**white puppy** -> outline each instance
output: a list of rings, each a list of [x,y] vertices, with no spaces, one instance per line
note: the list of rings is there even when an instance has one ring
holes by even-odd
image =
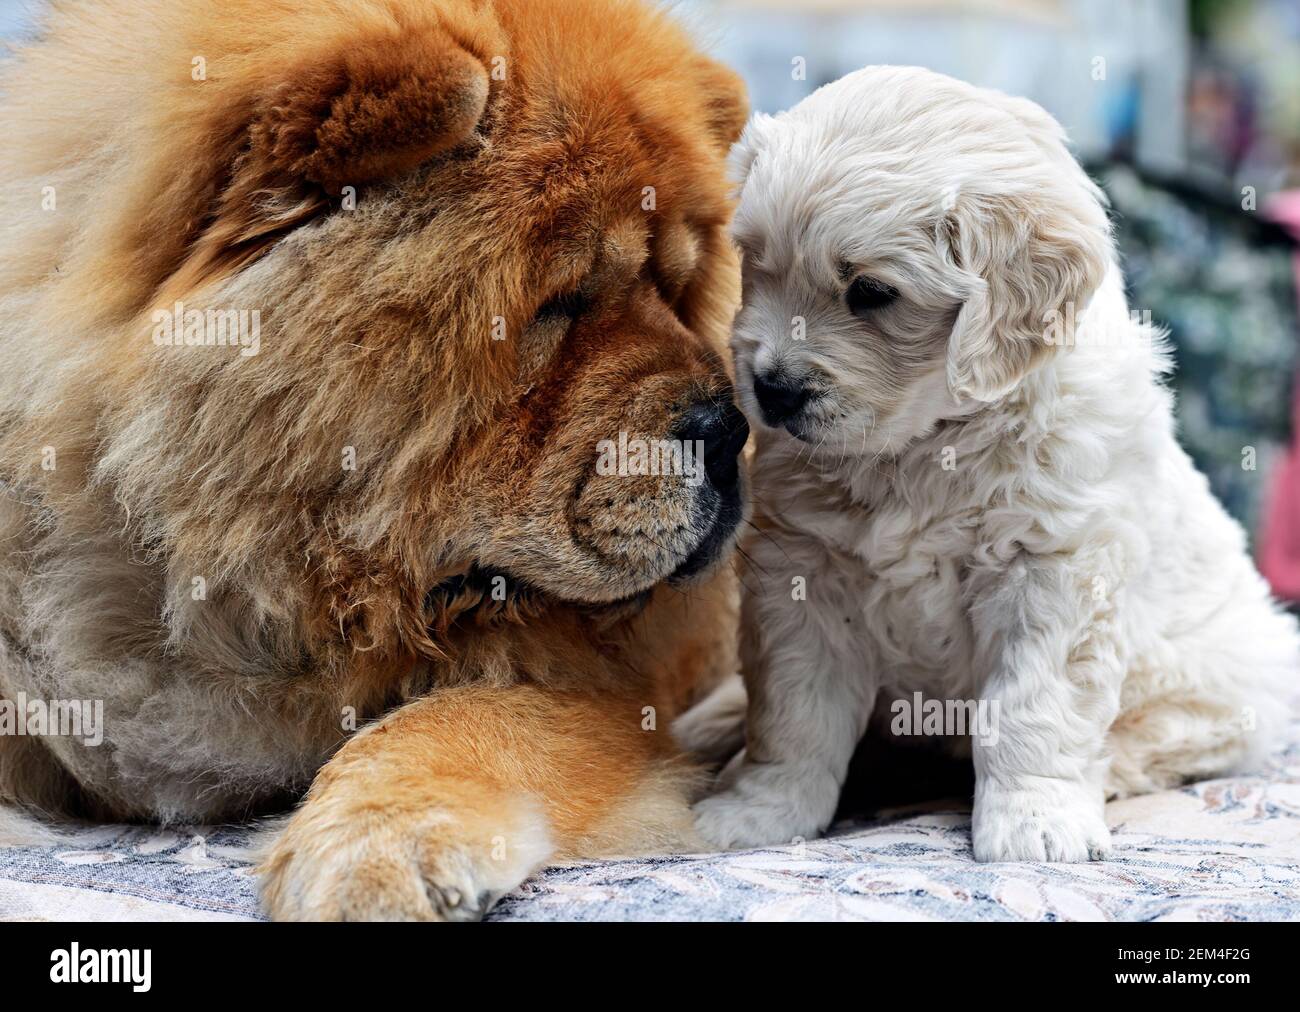
[[[927,721],[973,755],[977,776],[972,841],[979,860],[1082,861],[1107,853],[1104,798],[1158,789],[1246,765],[1268,747],[1300,674],[1300,643],[1294,621],[1277,608],[1247,555],[1242,529],[1224,512],[1175,440],[1162,337],[1130,317],[1101,195],[1068,153],[1060,127],[1037,106],[915,68],[868,68],[822,89],[787,114],[754,120],[734,155],[743,184],[735,237],[745,253],[744,304],[733,341],[742,401],[759,426],[754,486],[758,534],[749,542],[742,664],[749,693],[746,744],[696,811],[702,835],[725,847],[786,842],[823,831],[833,816],[850,757],[873,716],[896,731],[918,729],[905,712],[920,691],[926,701],[984,700],[996,723],[982,740]],[[736,692],[725,688],[715,704],[689,716],[678,733],[725,739]]]

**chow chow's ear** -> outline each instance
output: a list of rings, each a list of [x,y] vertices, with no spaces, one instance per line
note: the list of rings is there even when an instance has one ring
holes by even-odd
[[[940,250],[956,273],[966,296],[948,342],[947,383],[954,396],[990,403],[1010,393],[1024,376],[1062,346],[1051,338],[1055,322],[1081,313],[1102,282],[1113,258],[1109,226],[1100,192],[1074,164],[1072,175],[1012,194],[968,191],[954,195],[937,231]]]
[[[414,35],[373,38],[343,48],[323,58],[307,58],[291,69],[258,100],[249,130],[249,158],[244,170],[264,176],[283,175],[317,184],[332,195],[344,187],[397,176],[467,140],[483,116],[489,95],[489,77],[484,62],[443,31],[433,30]]]
[[[700,61],[701,92],[704,98],[706,125],[724,155],[740,137],[749,115],[748,91],[742,79],[728,68],[711,60],[705,59]]]
[[[490,33],[461,30],[454,34],[435,19],[418,25],[370,24],[350,35],[287,46],[290,57],[245,64],[221,83],[220,94],[202,109],[208,123],[211,176],[199,191],[176,195],[192,202],[186,215],[199,229],[190,236],[188,253],[168,284],[182,291],[249,263],[277,239],[330,207],[332,198],[347,195],[347,189],[400,176],[470,140],[489,103]]]

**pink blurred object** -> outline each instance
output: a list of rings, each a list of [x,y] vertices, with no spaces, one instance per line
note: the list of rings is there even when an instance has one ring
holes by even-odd
[[[1293,442],[1286,459],[1275,471],[1271,493],[1262,520],[1258,545],[1258,560],[1261,571],[1279,598],[1293,602],[1300,602],[1300,444],[1300,378],[1293,393]],[[1300,240],[1300,191],[1289,191],[1277,196],[1267,209],[1268,215],[1287,228]],[[1297,290],[1300,294],[1300,252],[1295,257]]]

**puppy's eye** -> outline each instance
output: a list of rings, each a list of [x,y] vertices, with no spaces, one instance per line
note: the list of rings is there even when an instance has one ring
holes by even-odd
[[[899,293],[895,288],[873,278],[867,277],[858,277],[849,288],[847,294],[847,306],[853,314],[860,317],[891,304],[899,297]]]
[[[543,324],[566,320],[574,321],[590,308],[590,301],[588,297],[577,290],[555,296],[542,306],[535,315],[534,323]]]

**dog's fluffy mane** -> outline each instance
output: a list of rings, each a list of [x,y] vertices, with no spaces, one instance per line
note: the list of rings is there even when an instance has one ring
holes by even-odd
[[[189,574],[203,574],[210,588],[243,585],[254,626],[278,622],[292,611],[301,566],[267,546],[299,546],[312,552],[310,594],[337,596],[329,624],[356,628],[361,641],[380,641],[448,571],[405,572],[439,536],[441,461],[460,432],[491,416],[516,369],[513,343],[485,341],[497,318],[530,314],[531,278],[499,270],[501,263],[530,263],[527,234],[440,227],[441,256],[418,247],[429,238],[401,201],[388,199],[383,179],[428,160],[472,129],[481,132],[492,60],[509,57],[511,74],[529,80],[531,59],[548,63],[547,80],[578,104],[592,82],[565,68],[585,56],[568,39],[616,57],[625,76],[616,83],[652,105],[672,101],[676,90],[654,83],[682,70],[714,83],[678,28],[633,1],[618,8],[555,4],[545,27],[528,18],[517,27],[535,37],[511,40],[474,4],[327,0],[307,18],[297,3],[250,3],[257,16],[243,17],[228,2],[55,4],[37,44],[19,53],[6,75],[2,126],[9,141],[1,202],[0,283],[10,360],[40,359],[58,364],[43,371],[12,369],[3,381],[3,472],[13,484],[78,492],[89,483],[113,489],[136,553],[174,569],[167,616],[176,637],[188,635]],[[396,242],[381,250],[357,242],[345,216],[333,216],[298,241],[338,247],[330,266],[330,300],[303,310],[319,323],[281,341],[285,354],[319,362],[317,383],[289,388],[272,373],[250,387],[231,362],[210,361],[161,379],[144,372],[122,345],[149,338],[147,310],[219,285],[293,228],[338,206],[341,188],[371,183],[367,213],[392,219]],[[385,313],[424,318],[440,339],[425,346],[340,347],[334,336],[337,320],[366,317],[382,332]],[[255,265],[220,290],[230,305],[259,304],[286,279],[261,277]],[[410,380],[381,403],[357,403],[354,392],[394,364],[404,359]],[[564,205],[565,152],[559,148],[499,156],[550,159],[557,214]],[[346,430],[365,451],[354,475],[340,473],[336,434]],[[707,292],[698,311],[717,328],[729,317],[729,295]],[[739,126],[740,98],[732,108],[714,95],[719,141]],[[367,106],[359,84],[392,76],[391,102]],[[417,402],[432,377],[461,395],[442,404]],[[59,449],[57,475],[41,471],[41,446]],[[524,115],[528,109],[488,105],[488,117]],[[41,207],[45,186],[54,188],[57,210]],[[481,279],[470,298],[455,278]],[[673,179],[660,180],[660,200],[672,199]],[[203,60],[203,86],[191,79],[195,60]],[[412,487],[431,490],[425,501],[409,502]],[[349,101],[375,120],[345,115]],[[640,45],[637,33],[654,34],[656,46]],[[699,138],[663,137],[677,148]],[[418,623],[402,631],[419,644]]]
[[[554,388],[532,391],[528,424],[485,446],[471,435],[500,420],[527,363],[517,341],[491,340],[498,318],[518,334],[538,310],[542,292],[570,282],[579,262],[536,255],[540,241],[586,241],[626,209],[638,214],[644,186],[694,230],[690,282],[674,289],[676,325],[711,349],[697,356],[725,383],[720,355],[738,287],[725,229],[731,210],[722,157],[745,121],[744,89],[663,13],[637,0],[441,0],[111,0],[52,4],[38,32],[0,70],[6,152],[0,179],[0,530],[9,566],[0,577],[0,690],[9,664],[32,680],[51,663],[76,674],[61,688],[93,699],[118,693],[110,671],[143,672],[159,683],[126,691],[118,738],[158,767],[125,772],[152,783],[165,767],[206,770],[201,782],[181,788],[172,811],[275,781],[305,783],[337,740],[341,707],[372,715],[437,681],[504,683],[518,679],[522,657],[537,684],[599,683],[630,636],[656,635],[692,654],[685,666],[674,646],[639,669],[661,673],[677,665],[683,686],[716,656],[670,631],[688,626],[674,600],[616,631],[602,656],[592,614],[522,576],[503,602],[486,596],[474,575],[482,547],[546,536],[491,521],[517,507],[524,484],[564,486],[547,470],[572,465],[545,437],[567,408]],[[178,300],[192,306],[267,307],[259,359],[153,348],[151,313]],[[489,468],[515,474],[468,508],[460,476]],[[649,373],[657,347],[628,333],[625,350]],[[701,589],[698,606],[730,614],[725,593]],[[619,390],[628,368],[611,362],[603,389]],[[291,716],[280,729],[259,725],[265,712]],[[204,756],[214,739],[231,744],[229,757]],[[355,447],[355,471],[339,466],[343,448]],[[606,204],[587,192],[599,180]]]

